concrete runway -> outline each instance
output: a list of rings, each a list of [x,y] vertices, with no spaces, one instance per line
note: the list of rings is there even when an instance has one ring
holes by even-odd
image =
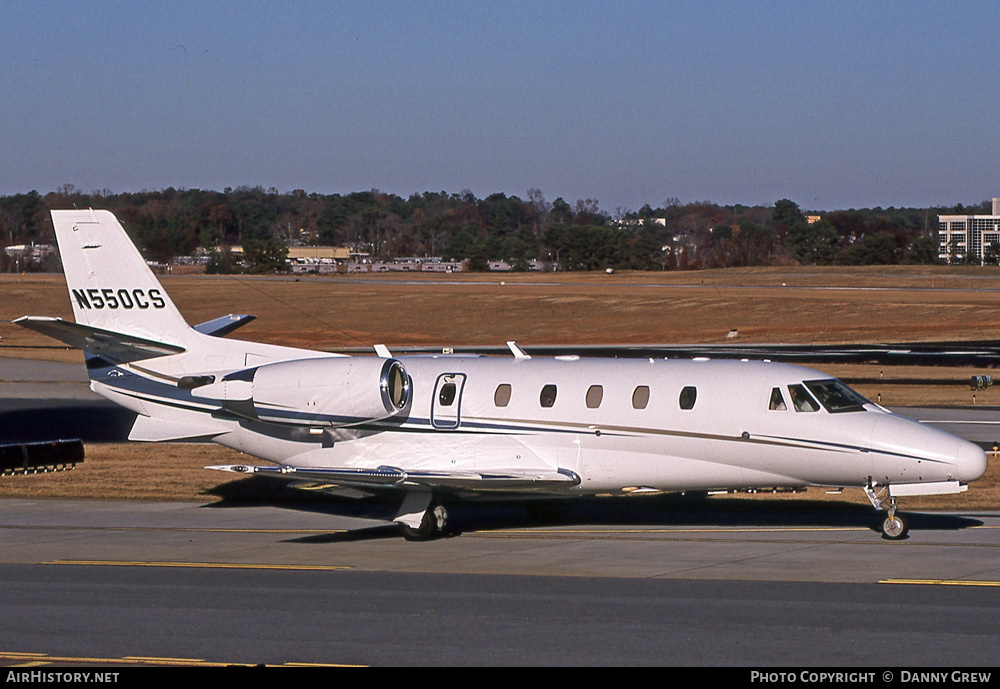
[[[552,527],[478,529],[431,543],[406,543],[391,526],[323,513],[261,507],[210,507],[193,504],[101,502],[0,499],[0,579],[5,591],[0,637],[0,663],[40,662],[113,664],[312,663],[395,665],[424,664],[609,664],[878,666],[995,664],[1000,632],[1000,514],[914,515],[910,538],[888,543],[864,522],[873,516],[846,504],[815,517],[778,511],[723,513],[695,505],[673,517],[650,513],[652,524],[582,524],[572,515]],[[485,510],[480,520],[503,524],[504,512]]]

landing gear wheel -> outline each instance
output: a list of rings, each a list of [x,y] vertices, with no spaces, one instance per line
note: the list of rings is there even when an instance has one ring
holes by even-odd
[[[889,515],[883,522],[881,528],[883,538],[890,540],[899,540],[905,538],[908,532],[908,526],[904,520],[897,515]]]
[[[443,534],[447,526],[448,517],[447,510],[441,505],[432,505],[424,512],[419,526],[414,528],[404,524],[400,524],[405,539],[411,541],[427,541],[435,539]]]
[[[876,492],[876,485],[872,481],[872,477],[868,477],[868,481],[864,488],[865,492],[875,510],[883,509],[883,497],[888,496],[887,516],[880,526],[883,539],[890,540],[899,540],[905,538],[908,532],[908,524],[897,513],[896,497],[892,496],[887,484]]]

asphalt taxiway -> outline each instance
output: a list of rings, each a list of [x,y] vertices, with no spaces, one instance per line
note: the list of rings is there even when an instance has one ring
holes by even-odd
[[[464,516],[470,527],[460,535],[426,543],[405,542],[391,526],[320,511],[196,504],[0,499],[0,577],[5,593],[0,635],[0,663],[189,664],[233,663],[430,664],[587,664],[780,665],[990,665],[1000,642],[1000,514],[913,514],[913,530],[905,542],[885,542],[869,524],[872,515],[848,505],[804,515],[801,509],[747,507],[728,512],[692,504],[685,514],[661,514],[670,503],[634,503],[631,517],[592,506],[546,527],[528,527],[502,509]]]
[[[1000,637],[1000,513],[909,514],[912,533],[900,543],[881,540],[870,506],[802,501],[688,501],[660,496],[580,504],[542,527],[517,508],[489,505],[452,510],[461,534],[428,543],[407,543],[390,524],[353,517],[317,502],[279,506],[226,501],[209,505],[192,503],[0,499],[0,665],[204,665],[233,663],[407,665],[428,664],[854,666],[994,665]],[[56,365],[40,375],[34,363],[0,363],[0,432],[30,439],[57,424],[93,441],[122,439],[132,424],[127,414],[92,396],[80,367]],[[995,409],[948,411],[931,409],[903,411],[985,444],[998,437]]]

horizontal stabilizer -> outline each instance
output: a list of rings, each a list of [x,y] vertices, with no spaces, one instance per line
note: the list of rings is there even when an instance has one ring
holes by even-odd
[[[228,314],[228,315],[213,319],[193,326],[194,330],[203,334],[218,337],[222,337],[251,322],[258,317],[246,314]]]
[[[179,422],[138,415],[128,436],[129,440],[139,442],[156,442],[209,441],[228,431],[222,429],[215,429],[193,425],[187,422]]]
[[[336,485],[362,488],[403,489],[419,487],[455,490],[473,489],[480,492],[519,493],[564,489],[568,490],[580,485],[580,477],[572,471],[561,469],[553,472],[493,471],[487,473],[467,472],[405,471],[399,468],[384,466],[372,469],[342,468],[296,468],[285,466],[263,466],[223,465],[205,467],[209,469],[259,475],[290,480],[323,482]]]
[[[49,317],[24,316],[13,321],[13,323],[63,342],[73,347],[116,363],[126,363],[181,353],[186,350],[182,347],[102,329]]]

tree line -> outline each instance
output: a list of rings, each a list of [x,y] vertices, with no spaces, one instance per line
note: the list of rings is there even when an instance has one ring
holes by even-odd
[[[720,205],[708,201],[683,203],[672,197],[659,206],[603,211],[595,199],[547,201],[539,189],[529,189],[524,199],[498,192],[480,199],[471,193],[426,192],[405,198],[376,190],[330,195],[242,186],[221,191],[177,189],[116,194],[106,190],[87,193],[67,185],[43,195],[36,191],[0,197],[0,245],[55,243],[48,210],[91,207],[113,210],[148,259],[166,262],[204,250],[212,253],[213,264],[220,270],[232,269],[227,250],[236,244],[262,259],[253,265],[264,271],[281,265],[284,247],[305,244],[346,246],[380,260],[404,257],[438,256],[448,260],[468,260],[470,270],[485,270],[490,260],[506,260],[514,269],[526,269],[533,259],[562,270],[682,270],[739,266],[925,263],[938,262],[937,214],[990,214],[991,204],[927,208],[878,208],[806,213],[794,202],[784,198],[769,206]],[[0,253],[0,269],[11,269],[9,257]]]

